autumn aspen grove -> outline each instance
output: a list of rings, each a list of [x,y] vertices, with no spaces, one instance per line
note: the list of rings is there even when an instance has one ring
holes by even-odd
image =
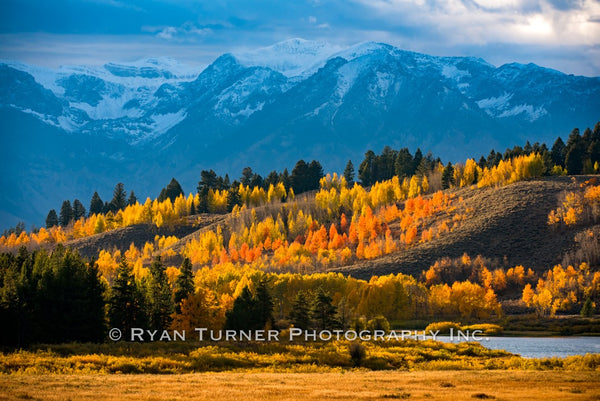
[[[0,7],[0,285],[0,399],[148,400],[153,399],[228,400],[469,400],[600,400],[600,64],[597,59],[600,8],[596,2],[516,1],[425,2],[311,1],[284,2],[84,1],[5,0]]]

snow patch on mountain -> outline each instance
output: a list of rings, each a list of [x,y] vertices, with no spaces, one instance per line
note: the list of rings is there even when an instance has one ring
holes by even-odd
[[[482,99],[475,102],[480,108],[485,110],[490,116],[494,116],[496,114],[495,112],[501,111],[506,109],[513,95],[512,93],[506,93],[506,92],[502,95],[497,97],[493,97]]]
[[[318,66],[322,66],[329,57],[342,49],[340,46],[321,41],[312,41],[296,38],[277,43],[273,45],[250,51],[237,52],[233,55],[241,65],[248,67],[257,66],[266,67],[283,74],[288,77],[293,77],[307,74]]]
[[[461,70],[456,67],[457,66],[451,65],[443,65],[441,71],[443,76],[449,79],[453,80],[457,82],[461,81],[462,78],[471,76],[471,74],[467,71]]]
[[[187,116],[186,110],[181,110],[176,113],[171,113],[159,115],[153,115],[150,117],[153,122],[151,126],[152,131],[155,137],[163,134],[185,119]]]
[[[341,66],[338,71],[338,76],[337,85],[334,94],[336,99],[341,103],[343,99],[348,92],[354,85],[365,63],[358,61],[347,63]]]
[[[515,106],[505,111],[498,115],[499,118],[502,118],[516,116],[521,114],[525,114],[526,119],[532,122],[547,114],[547,110],[542,106],[536,108],[535,106],[527,104],[520,104],[522,105]]]

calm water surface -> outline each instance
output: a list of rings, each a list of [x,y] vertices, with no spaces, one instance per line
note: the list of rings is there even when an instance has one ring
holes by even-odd
[[[478,342],[487,348],[494,349],[501,349],[529,358],[562,357],[577,355],[584,355],[587,353],[600,353],[600,337],[498,337],[489,337],[483,336]],[[446,342],[458,342],[457,338],[451,338],[448,336],[437,336],[438,340]]]

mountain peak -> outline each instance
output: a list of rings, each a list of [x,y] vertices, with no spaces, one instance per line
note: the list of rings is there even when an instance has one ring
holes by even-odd
[[[287,76],[291,77],[305,74],[309,70],[314,71],[317,67],[321,66],[334,54],[343,48],[324,41],[311,41],[299,38],[293,38],[268,46],[249,51],[236,52],[234,56],[241,65],[249,67],[252,66],[260,66],[270,68]]]

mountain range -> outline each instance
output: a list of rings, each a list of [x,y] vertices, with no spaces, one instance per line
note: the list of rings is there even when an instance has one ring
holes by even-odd
[[[130,63],[110,63],[96,67],[76,66],[51,69],[9,61],[0,62],[0,107],[2,146],[0,150],[0,227],[7,227],[19,221],[42,225],[49,208],[59,208],[62,200],[78,198],[87,206],[93,191],[98,190],[103,199],[110,200],[115,183],[121,181],[141,198],[156,197],[172,176],[178,178],[186,192],[194,191],[202,169],[211,169],[236,179],[247,165],[264,175],[274,169],[292,168],[298,159],[318,159],[327,171],[342,171],[349,158],[357,169],[366,149],[378,152],[386,145],[431,151],[445,161],[459,161],[529,141],[551,144],[559,135],[565,138],[573,128],[591,126],[600,119],[600,78],[569,75],[532,64],[508,64],[496,67],[477,57],[438,57],[402,50],[387,44],[368,42],[348,47],[294,39],[256,50],[222,55],[206,67],[189,67],[169,58],[153,58]]]

